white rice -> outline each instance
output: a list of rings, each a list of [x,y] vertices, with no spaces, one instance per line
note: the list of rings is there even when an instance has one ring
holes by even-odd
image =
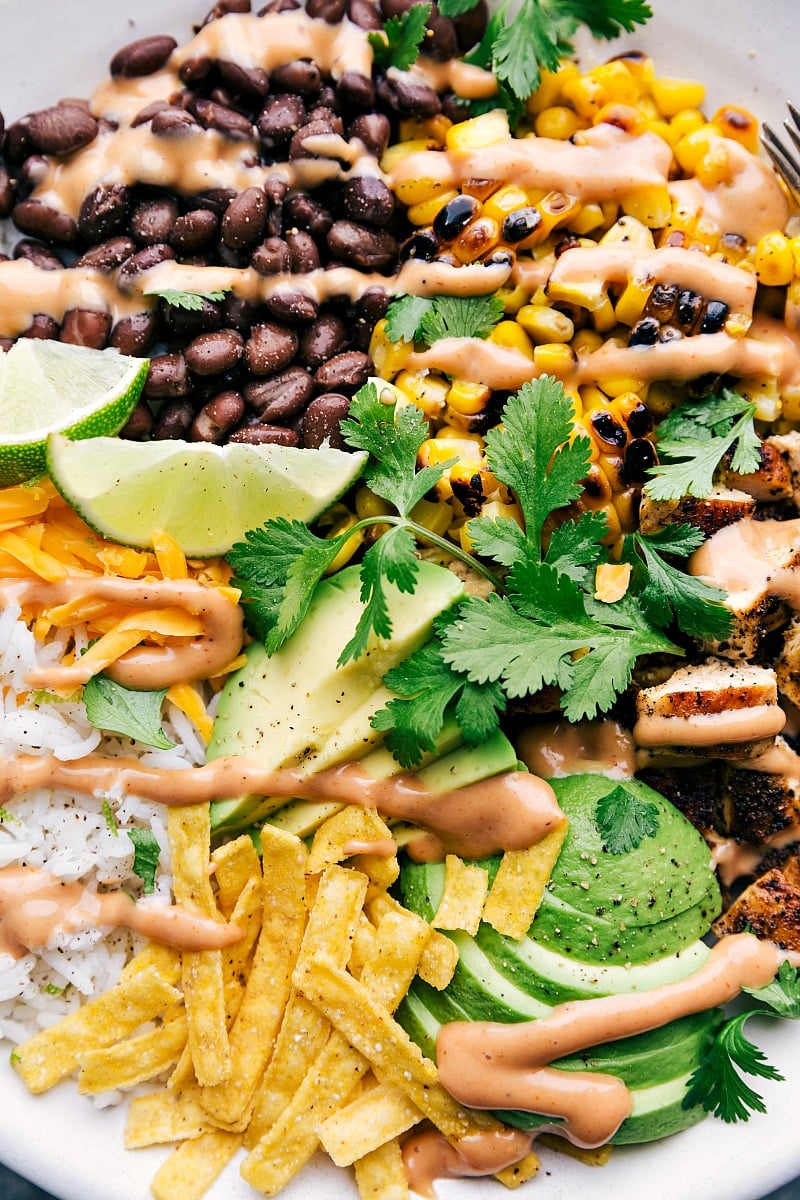
[[[154,894],[143,903],[171,902],[171,879],[165,808],[132,795],[109,794],[86,797],[64,790],[37,788],[6,801],[0,809],[0,866],[30,866],[44,868],[63,882],[79,881],[91,888],[121,888],[139,898],[143,882],[132,872],[134,849],[126,831],[134,827],[151,829],[161,850]],[[24,678],[33,666],[59,662],[68,644],[66,633],[45,645],[37,642],[20,617],[19,607],[8,605],[0,616],[0,755],[52,753],[61,760],[74,761],[94,752],[108,756],[134,758],[149,766],[185,769],[204,762],[205,747],[193,723],[173,705],[164,706],[164,730],[177,746],[161,751],[117,735],[104,736],[89,723],[82,702],[60,700],[47,693],[38,693],[21,708],[18,697],[30,694]],[[18,1043],[77,1007],[84,1000],[114,985],[138,938],[127,930],[90,931],[58,936],[41,954],[30,953],[17,960],[0,953],[0,1037]],[[81,630],[68,632],[80,649],[87,639]]]

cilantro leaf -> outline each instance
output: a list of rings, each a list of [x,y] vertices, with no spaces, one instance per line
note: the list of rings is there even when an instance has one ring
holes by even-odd
[[[744,1012],[730,1019],[719,1030],[704,1058],[690,1078],[687,1092],[682,1102],[684,1109],[699,1106],[728,1123],[748,1120],[751,1112],[766,1112],[762,1097],[746,1083],[741,1073],[771,1080],[782,1080],[783,1076],[767,1062],[762,1052],[745,1036],[743,1027],[751,1012]]]
[[[430,298],[411,295],[402,295],[395,298],[390,304],[386,313],[386,335],[393,342],[399,341],[412,342],[416,340],[422,319],[432,306],[433,302]]]
[[[364,607],[353,636],[343,649],[339,659],[339,665],[361,656],[366,650],[370,634],[385,639],[391,638],[392,626],[388,611],[384,580],[406,593],[413,592],[418,570],[414,540],[410,532],[402,526],[394,526],[376,541],[365,554],[361,566],[361,600]]]
[[[147,691],[133,690],[119,684],[101,673],[88,680],[83,689],[83,699],[88,720],[97,729],[118,733],[150,746],[167,749],[176,745],[164,733],[161,722],[162,705],[167,689]]]
[[[602,540],[609,530],[606,516],[600,512],[588,511],[580,514],[577,520],[569,520],[556,527],[551,536],[544,561],[558,571],[567,575],[583,588],[594,587],[594,567],[607,559],[607,552],[601,547]]]
[[[513,490],[522,508],[528,543],[539,546],[544,522],[551,512],[572,502],[581,494],[581,484],[586,475],[590,458],[590,443],[588,437],[578,437],[569,442],[573,429],[573,408],[560,382],[548,375],[526,384],[506,403],[501,424],[488,431],[486,438],[488,462],[495,476]]]
[[[224,300],[227,292],[232,289],[226,288],[207,292],[197,292],[167,289],[149,292],[145,294],[157,296],[170,306],[190,311],[198,311],[202,309],[204,301],[217,302]]]
[[[703,539],[702,533],[687,526],[668,527],[655,534],[647,535],[637,532],[626,536],[623,557],[631,562],[631,548],[635,556],[641,555],[646,568],[646,583],[641,592],[641,601],[646,606],[649,618],[665,627],[673,617],[684,632],[705,640],[723,640],[730,634],[732,615],[723,604],[725,593],[684,572],[669,562],[662,553],[684,555],[697,548]]]
[[[496,293],[474,296],[437,296],[422,316],[419,327],[419,337],[429,345],[443,338],[469,337],[486,338],[504,315],[503,301]]]
[[[107,799],[103,798],[101,805],[101,810],[107,827],[114,837],[119,836],[119,831],[115,814]]]
[[[145,894],[152,894],[155,889],[155,877],[158,865],[160,850],[159,844],[152,830],[145,828],[132,828],[126,831],[134,847],[133,873],[140,877],[143,882],[143,890]]]
[[[710,397],[705,401],[683,405],[668,415],[659,427],[656,439],[661,462],[652,469],[644,490],[653,500],[660,501],[679,499],[685,496],[706,497],[713,491],[715,474],[723,461],[730,454],[730,468],[736,473],[744,474],[759,469],[761,441],[754,427],[755,404],[737,393],[724,388],[719,395]]]
[[[625,854],[638,847],[645,837],[653,837],[659,831],[658,807],[651,802],[642,800],[619,784],[598,800],[596,812],[598,829],[609,852],[615,856]]]
[[[494,518],[474,518],[467,523],[468,535],[476,553],[508,567],[525,557],[527,549],[527,542],[524,532],[516,521],[503,516]]]
[[[398,16],[391,17],[385,22],[383,34],[373,31],[367,34],[369,43],[372,48],[375,63],[382,68],[392,67],[402,71],[408,70],[416,61],[420,47],[426,35],[426,25],[431,13],[431,3],[413,3],[410,8]]]
[[[793,967],[785,959],[780,965],[777,975],[770,984],[758,989],[742,989],[760,1003],[766,1004],[779,1016],[800,1020],[800,968]]]

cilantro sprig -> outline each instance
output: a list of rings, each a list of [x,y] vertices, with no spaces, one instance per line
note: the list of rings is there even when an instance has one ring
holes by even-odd
[[[382,33],[375,31],[368,33],[368,40],[373,52],[374,60],[377,65],[384,68],[393,67],[400,70],[407,70],[417,59],[420,47],[426,35],[426,24],[431,14],[431,3],[413,3],[405,12],[389,18],[385,23]]]
[[[745,989],[762,1007],[746,1011],[728,1019],[719,1029],[704,1058],[692,1075],[683,1102],[684,1109],[700,1106],[729,1124],[748,1120],[752,1112],[766,1112],[762,1096],[750,1086],[743,1076],[779,1081],[784,1078],[766,1059],[761,1050],[745,1035],[744,1026],[751,1016],[800,1019],[800,971],[784,961],[772,983],[758,990]]]
[[[167,305],[189,311],[200,311],[203,307],[204,301],[215,302],[221,302],[231,289],[227,288],[205,292],[199,292],[174,289],[162,289],[145,292],[148,295],[154,295],[163,300]]]
[[[656,805],[637,796],[620,784],[598,800],[596,812],[597,824],[606,847],[611,854],[616,856],[628,853],[639,846],[645,838],[654,836],[659,829],[658,809]]]
[[[474,296],[456,296],[440,295],[429,298],[410,295],[399,296],[390,304],[386,315],[388,336],[392,341],[421,342],[430,345],[441,339],[451,337],[466,337],[487,338],[504,314],[503,302],[496,293]]]
[[[176,745],[165,735],[161,721],[162,705],[167,692],[167,688],[155,690],[132,690],[117,683],[103,674],[92,677],[85,685],[82,696],[89,722],[96,728],[108,732],[115,732],[154,747],[168,749]]]
[[[677,500],[685,496],[706,497],[711,493],[718,468],[730,455],[730,468],[735,473],[744,474],[757,470],[760,464],[760,440],[754,426],[755,405],[742,395],[724,388],[720,393],[698,402],[685,403],[674,410],[659,425],[657,439],[660,464],[652,469],[644,491],[655,501]]]
[[[127,830],[127,835],[134,847],[133,873],[143,880],[143,894],[152,894],[155,890],[155,882],[160,852],[160,848],[157,840],[151,829],[134,827]]]

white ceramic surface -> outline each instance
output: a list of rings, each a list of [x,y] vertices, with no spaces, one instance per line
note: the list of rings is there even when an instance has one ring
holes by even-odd
[[[745,1125],[728,1126],[712,1119],[675,1138],[653,1146],[616,1151],[608,1167],[593,1170],[545,1150],[541,1173],[520,1195],[539,1200],[635,1200],[661,1192],[675,1200],[754,1200],[800,1173],[800,1024],[753,1020],[747,1030],[787,1077],[784,1083],[757,1084],[767,1100],[768,1115],[754,1117]],[[86,95],[101,78],[115,49],[148,33],[171,33],[185,41],[193,22],[204,16],[209,0],[7,0],[0,0],[0,105],[7,121],[65,95]],[[800,103],[800,81],[795,70],[800,11],[794,0],[652,0],[657,13],[650,25],[624,41],[652,52],[661,73],[703,79],[709,87],[709,109],[722,101],[743,104],[777,125],[782,119],[784,101],[793,96]],[[32,1098],[5,1061],[0,1062],[0,1161],[64,1200],[148,1200],[150,1179],[167,1152],[159,1150],[125,1152],[122,1146],[123,1110],[97,1109],[68,1083],[43,1096]],[[283,1194],[287,1200],[352,1200],[357,1194],[348,1174],[316,1159]],[[494,1181],[461,1181],[437,1186],[441,1200],[490,1200],[503,1194]],[[208,1195],[208,1200],[252,1200],[254,1194],[230,1167]],[[580,45],[584,61],[606,57],[609,48]]]

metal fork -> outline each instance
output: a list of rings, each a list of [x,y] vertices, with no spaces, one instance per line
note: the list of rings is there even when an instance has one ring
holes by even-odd
[[[790,101],[787,105],[790,115],[783,124],[795,150],[787,148],[786,142],[780,140],[770,126],[765,123],[762,130],[761,143],[774,166],[796,199],[800,202],[800,111]]]

